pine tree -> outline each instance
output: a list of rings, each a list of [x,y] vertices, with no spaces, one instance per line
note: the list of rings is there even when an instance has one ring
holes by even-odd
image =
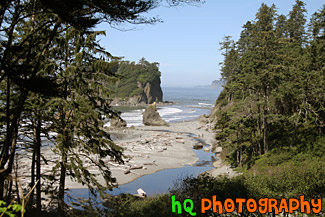
[[[306,94],[307,102],[306,102],[309,107],[308,109],[314,117],[318,127],[321,134],[324,135],[325,129],[325,111],[324,104],[325,106],[324,98],[325,100],[324,90],[325,82],[324,84],[325,76],[325,27],[325,4],[320,10],[313,14],[310,24],[310,28],[312,40],[308,49],[308,58],[309,56],[308,70],[310,70],[310,76],[307,78],[309,82],[309,88]]]
[[[3,198],[4,183],[6,179],[12,171],[16,148],[16,141],[18,137],[19,124],[23,113],[25,104],[31,91],[49,97],[53,97],[62,96],[60,85],[57,82],[56,74],[47,73],[45,74],[39,73],[44,67],[43,63],[48,61],[49,54],[51,47],[59,36],[74,27],[80,31],[85,31],[101,22],[107,22],[112,25],[120,24],[124,22],[135,23],[152,23],[158,20],[155,18],[150,18],[142,17],[141,14],[161,5],[162,2],[153,0],[147,1],[146,0],[126,2],[127,1],[83,1],[79,0],[67,1],[32,0],[22,1],[5,0],[0,2],[0,31],[3,37],[0,46],[0,77],[1,93],[3,96],[1,110],[5,111],[5,115],[1,116],[1,124],[4,123],[6,127],[3,127],[0,144],[0,199]],[[172,6],[184,1],[171,1]],[[102,102],[99,96],[90,99]],[[58,59],[51,59],[55,66]],[[104,106],[104,110],[110,110],[108,106]],[[200,1],[194,0],[185,2],[187,3]],[[15,88],[15,92],[11,91]]]
[[[323,154],[324,140],[324,34],[324,7],[314,14],[309,25],[309,32],[306,32],[306,12],[303,2],[297,0],[288,16],[277,15],[274,5],[270,7],[263,4],[256,15],[256,20],[245,23],[241,36],[233,50],[233,55],[226,56],[223,63],[222,72],[227,82],[224,90],[220,95],[218,99],[217,127],[221,127],[222,131],[217,137],[226,151],[231,162],[235,165],[249,165],[254,163],[254,157],[275,149],[289,147],[291,151],[304,152],[308,151],[317,156]],[[231,102],[225,102],[225,96],[230,93],[234,95]]]
[[[116,115],[109,105],[110,100],[109,96],[111,92],[107,87],[109,82],[115,81],[115,75],[114,73],[116,62],[110,62],[111,56],[102,49],[98,44],[95,37],[102,32],[82,32],[71,28],[67,33],[57,40],[58,45],[55,53],[61,61],[58,73],[58,81],[62,89],[63,97],[55,98],[51,107],[56,111],[58,115],[53,121],[53,128],[58,134],[54,151],[59,155],[61,159],[56,165],[54,171],[54,175],[59,175],[58,206],[59,215],[64,217],[65,213],[64,193],[65,195],[65,181],[67,174],[74,180],[81,183],[89,188],[94,195],[99,191],[112,188],[116,183],[104,161],[108,157],[120,163],[122,162],[122,158],[121,149],[113,143],[108,133],[103,128],[104,123],[103,116],[110,118]],[[89,168],[84,166],[85,159],[90,161],[93,166],[96,166],[106,182],[106,185],[101,185],[96,178],[97,175],[89,172]],[[97,56],[102,53],[100,57]]]

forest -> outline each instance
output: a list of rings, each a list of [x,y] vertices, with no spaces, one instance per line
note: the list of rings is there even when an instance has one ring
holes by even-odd
[[[43,204],[45,192],[54,202],[54,216],[67,216],[70,209],[65,202],[65,178],[69,177],[89,188],[92,194],[97,194],[116,186],[116,180],[112,177],[108,166],[103,162],[103,158],[109,158],[119,163],[123,163],[121,148],[114,144],[109,134],[103,127],[104,121],[118,115],[110,106],[113,90],[109,87],[119,79],[116,70],[118,59],[114,57],[100,45],[97,36],[107,34],[103,31],[93,30],[98,23],[107,23],[115,28],[123,23],[136,24],[152,24],[161,21],[156,17],[148,17],[141,15],[159,6],[172,7],[180,5],[201,2],[197,0],[176,1],[144,0],[131,1],[77,0],[66,1],[36,0],[1,0],[0,5],[0,142],[0,215],[15,216],[15,213],[21,215],[40,216],[43,211],[42,206],[49,207]],[[52,144],[57,160],[52,160],[55,165],[48,174],[42,174],[42,167],[46,167],[51,159],[45,159],[42,153],[43,148]],[[105,178],[106,184],[101,186],[94,174],[85,167],[82,158],[87,160],[100,171],[100,175]],[[22,167],[30,169],[30,180],[20,180],[20,170]],[[21,156],[29,157],[28,162],[21,162]]]
[[[297,0],[291,12],[286,16],[277,14],[275,5],[269,6],[263,4],[257,13],[255,20],[246,22],[240,35],[239,41],[234,42],[228,35],[221,44],[225,59],[222,65],[222,76],[227,82],[217,101],[218,112],[216,128],[222,131],[216,136],[224,150],[228,159],[235,166],[250,168],[261,155],[267,156],[272,153],[292,152],[292,156],[299,153],[307,153],[317,157],[324,157],[325,145],[324,141],[325,123],[324,59],[325,27],[325,7],[314,13],[309,23],[306,23],[306,12],[303,2]]]

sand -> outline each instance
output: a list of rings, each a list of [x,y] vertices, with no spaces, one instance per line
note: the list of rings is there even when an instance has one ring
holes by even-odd
[[[124,154],[126,156],[124,165],[119,165],[112,162],[110,168],[112,176],[116,178],[119,185],[122,185],[130,182],[142,176],[166,169],[182,167],[186,165],[192,165],[198,160],[192,146],[198,142],[193,137],[189,137],[188,134],[192,134],[205,140],[207,144],[213,145],[215,136],[214,134],[208,125],[202,126],[198,120],[190,121],[177,123],[173,123],[168,126],[144,126],[133,128],[135,129],[129,128],[122,130],[109,130],[115,139],[114,142],[125,149]],[[66,179],[66,188],[83,188],[85,187],[68,179]],[[100,184],[105,182],[99,177]],[[137,168],[137,167],[142,169],[130,169],[131,168]],[[125,174],[127,170],[129,173]]]
[[[166,169],[182,167],[186,165],[192,165],[198,160],[192,146],[198,142],[192,137],[196,137],[204,140],[206,144],[213,145],[215,142],[215,133],[212,129],[213,125],[199,123],[199,120],[188,121],[170,124],[170,126],[146,126],[116,130],[108,130],[115,137],[114,142],[125,149],[124,154],[124,158],[125,164],[118,164],[106,158],[104,162],[108,164],[112,173],[112,176],[116,178],[119,185],[122,185],[132,181],[142,176]],[[29,167],[30,157],[28,154],[20,157],[19,172],[19,178],[22,183],[29,184],[30,171]],[[45,158],[49,160],[47,164],[42,163],[42,174],[50,174],[54,164],[53,162],[59,160],[58,156],[54,154],[52,148],[48,147],[41,150]],[[207,172],[214,176],[223,175],[227,175],[231,176],[236,175],[229,166],[225,165],[219,160],[214,163],[215,168]],[[77,188],[85,188],[87,187],[76,182],[67,177],[65,186],[70,189]],[[90,172],[98,173],[97,169],[90,166],[89,162],[84,159],[84,166],[88,166]],[[102,177],[98,175],[97,179],[101,184],[105,183]],[[219,146],[219,152],[222,150]],[[191,137],[187,136],[191,133]]]

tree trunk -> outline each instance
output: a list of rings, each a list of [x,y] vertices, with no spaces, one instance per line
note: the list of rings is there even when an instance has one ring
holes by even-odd
[[[295,124],[294,133],[293,131],[290,144],[290,148],[292,148],[295,142],[296,138],[296,133],[298,126],[298,124]]]
[[[41,213],[41,119],[39,111],[38,110],[35,116],[36,127],[35,130],[36,137],[35,137],[36,159],[36,179],[38,182],[36,188],[36,204],[37,212]]]
[[[59,188],[58,197],[58,216],[61,217],[65,217],[65,213],[64,208],[65,208],[64,195],[65,183],[66,169],[65,164],[67,160],[67,158],[65,154],[63,154],[62,157],[61,168]]]
[[[268,151],[269,146],[268,143],[268,122],[267,118],[268,112],[268,92],[267,87],[264,87],[264,97],[263,114],[263,135],[264,151],[265,155]]]
[[[265,155],[268,151],[268,128],[267,117],[264,117],[263,122],[263,126],[264,130],[263,133],[264,135],[263,134],[264,149],[264,151]],[[266,113],[265,114],[266,116]]]
[[[262,132],[261,127],[262,126],[261,121],[260,106],[261,105],[258,105],[258,154],[261,155],[262,153],[261,138],[261,133],[262,135],[261,130]]]
[[[31,168],[31,184],[30,182],[31,189],[35,184],[35,167],[36,147],[34,142],[33,147],[32,161]],[[34,203],[34,191],[33,189],[30,195],[29,204],[30,205],[28,205],[31,209]],[[35,137],[35,134],[34,135]]]
[[[7,128],[6,136],[5,140],[2,147],[1,146],[0,163],[0,200],[3,199],[4,187],[4,183],[9,174],[11,173],[12,169],[15,151],[16,141],[18,131],[18,127],[22,110],[23,110],[24,104],[25,101],[27,97],[28,91],[24,90],[26,91],[22,91],[19,97],[19,100],[17,104],[16,110],[13,111],[14,115],[13,113],[11,120],[10,118],[10,125],[8,130]],[[5,165],[7,165],[7,167],[5,170]],[[9,153],[10,150],[10,155]]]
[[[242,167],[243,153],[243,146],[240,146],[240,150],[239,159],[239,166]]]
[[[66,168],[67,159],[66,150],[69,146],[70,139],[68,133],[67,129],[64,129],[63,132],[63,139],[62,143],[61,152],[62,159],[60,163],[61,168],[60,175],[60,179],[58,197],[58,216],[61,217],[65,217],[65,204],[64,200],[65,188]],[[61,117],[62,123],[64,123],[65,119],[65,112],[62,112]]]

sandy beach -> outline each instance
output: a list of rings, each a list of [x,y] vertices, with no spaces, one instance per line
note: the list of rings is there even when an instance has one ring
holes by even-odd
[[[113,137],[116,144],[124,148],[124,164],[119,164],[106,158],[104,162],[108,164],[112,173],[112,176],[116,178],[119,185],[128,183],[142,176],[166,169],[182,167],[186,165],[193,165],[198,159],[192,147],[199,142],[194,138],[198,138],[202,140],[211,147],[215,142],[215,133],[212,129],[212,125],[200,123],[199,120],[193,120],[169,124],[171,126],[145,126],[120,129],[110,129],[109,131]],[[42,162],[41,174],[50,174],[54,164],[50,163],[59,160],[59,157],[53,153],[52,148],[49,146],[42,149],[43,156],[48,160],[47,164]],[[23,185],[28,184],[30,173],[28,165],[30,157],[27,155],[20,156],[19,172],[19,179]],[[212,164],[217,168],[208,171],[211,175],[216,176],[223,174],[231,176],[235,173],[227,166],[222,164],[221,159]],[[70,189],[77,188],[86,188],[86,186],[73,181],[68,176],[66,179],[66,188]],[[84,159],[84,166],[88,167],[89,171],[94,173],[98,173],[97,168],[92,167],[88,161]],[[99,175],[97,178],[101,184],[105,184],[103,178]],[[223,150],[218,146],[216,156]]]
[[[198,160],[192,146],[198,143],[193,137],[197,137],[203,140],[212,147],[215,137],[209,125],[205,125],[196,120],[192,121],[189,121],[169,124],[171,126],[144,126],[132,128],[128,128],[121,130],[110,130],[109,132],[113,135],[115,143],[125,149],[124,153],[125,157],[125,164],[121,165],[111,162],[109,162],[113,177],[117,179],[118,184],[122,185],[132,181],[144,175],[154,173],[161,170],[181,167],[194,164]],[[66,188],[82,188],[86,187],[74,182],[73,182],[68,178],[66,181]],[[105,183],[99,176],[100,183]],[[192,137],[187,136],[191,133]]]

